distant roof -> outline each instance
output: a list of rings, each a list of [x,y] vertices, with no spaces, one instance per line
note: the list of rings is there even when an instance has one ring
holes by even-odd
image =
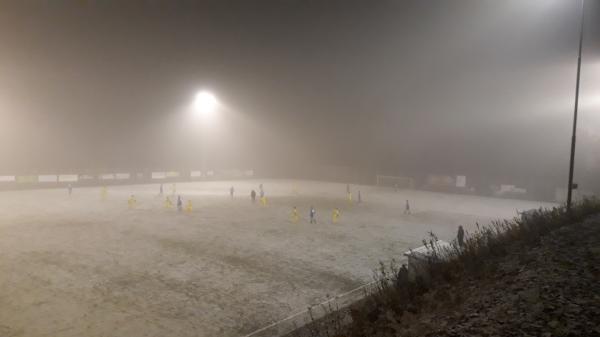
[[[422,259],[432,257],[433,253],[432,247],[428,244],[427,246],[422,246],[408,251],[403,254],[408,257],[413,257]],[[442,240],[437,240],[434,244],[436,252],[438,250],[438,256],[447,254],[445,252],[452,247],[450,243]],[[443,254],[439,254],[440,251]]]

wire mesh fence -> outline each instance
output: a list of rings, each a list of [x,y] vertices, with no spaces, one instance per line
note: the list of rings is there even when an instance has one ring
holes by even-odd
[[[310,323],[321,319],[326,316],[334,313],[338,315],[337,320],[341,322],[346,322],[350,321],[349,310],[350,305],[370,295],[377,289],[377,284],[382,280],[375,280],[344,293],[331,297],[320,303],[308,307],[307,309],[297,312],[253,332],[242,337],[278,337],[287,335],[304,326]],[[407,263],[406,259],[396,260],[397,263]]]

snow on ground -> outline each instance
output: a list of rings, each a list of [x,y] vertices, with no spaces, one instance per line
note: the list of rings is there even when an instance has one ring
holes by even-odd
[[[357,189],[361,189],[363,204],[349,204],[346,199],[346,185],[311,181],[249,181],[177,183],[177,193],[193,202],[194,210],[190,213],[164,209],[164,198],[158,196],[158,185],[117,186],[108,188],[108,198],[102,201],[100,188],[75,188],[71,197],[62,189],[0,192],[0,336],[78,336],[96,337],[103,336],[240,336],[323,300],[329,295],[342,293],[372,280],[372,271],[380,261],[400,257],[407,249],[419,246],[429,230],[450,241],[460,223],[472,230],[476,221],[485,224],[494,219],[514,217],[516,210],[554,206],[546,203],[404,190],[397,191],[369,186],[352,186],[355,202]],[[268,207],[250,203],[249,193],[262,182],[268,199]],[[318,224],[308,224],[308,209],[312,205],[316,207]],[[333,207],[341,208],[341,221],[335,225],[330,222]],[[296,205],[302,218],[297,224],[290,221],[290,211]],[[138,201],[136,209],[128,210],[127,199],[133,193]],[[403,215],[404,205],[408,198],[413,214]],[[235,185],[236,193],[232,201],[227,190]],[[164,184],[165,194],[171,194],[171,184]]]

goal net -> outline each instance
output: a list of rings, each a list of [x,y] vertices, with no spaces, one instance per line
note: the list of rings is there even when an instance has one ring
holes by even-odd
[[[414,188],[414,179],[407,177],[396,176],[376,175],[376,182],[377,186],[385,187],[400,188]]]

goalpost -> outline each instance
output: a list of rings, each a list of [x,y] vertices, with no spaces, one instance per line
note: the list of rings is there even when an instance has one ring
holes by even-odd
[[[376,185],[381,187],[404,188],[414,188],[414,179],[409,177],[395,176],[380,175],[376,175]]]

